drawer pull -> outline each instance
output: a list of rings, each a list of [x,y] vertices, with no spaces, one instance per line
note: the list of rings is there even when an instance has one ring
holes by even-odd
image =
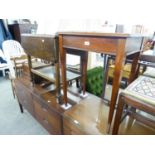
[[[87,46],[91,45],[90,44],[90,42],[88,41],[84,41],[84,45]]]

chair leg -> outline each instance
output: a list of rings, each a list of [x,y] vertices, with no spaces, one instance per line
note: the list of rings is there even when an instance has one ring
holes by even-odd
[[[124,104],[123,97],[121,94],[119,97],[118,105],[115,118],[114,125],[112,132],[113,136],[114,135],[118,134],[119,127],[121,120],[123,110]]]

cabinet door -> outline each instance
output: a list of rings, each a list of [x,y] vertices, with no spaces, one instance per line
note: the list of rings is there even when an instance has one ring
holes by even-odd
[[[29,111],[33,116],[34,114],[34,109],[33,105],[31,92],[28,90],[28,88],[21,83],[20,82],[16,82],[15,85],[16,94],[18,99],[21,105],[22,104],[27,111],[28,109],[28,113]]]
[[[62,134],[62,126],[61,122],[62,124],[62,119],[60,115],[57,113],[51,110],[45,105],[43,104],[45,103],[41,103],[41,100],[40,102],[38,98],[37,100],[35,99],[33,100],[34,106],[35,116],[38,121],[50,132],[48,133],[55,134]]]

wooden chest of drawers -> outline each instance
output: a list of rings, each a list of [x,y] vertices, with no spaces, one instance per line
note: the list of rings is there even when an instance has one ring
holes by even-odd
[[[43,98],[41,93],[42,93],[41,89],[40,89],[35,86],[36,87],[31,86],[30,82],[28,82],[28,79],[24,79],[20,78],[16,80],[15,81],[15,88],[17,97],[21,105],[36,118],[36,119],[50,134],[54,134],[59,135],[63,133],[62,130],[63,130],[62,125],[62,117],[63,109],[61,110],[59,105],[51,94],[44,95],[45,97]]]
[[[50,132],[48,133],[55,134],[62,134],[62,120],[61,115],[60,115],[57,113],[49,109],[49,107],[39,101],[38,99],[34,98],[33,100],[34,106],[35,116],[38,121]]]

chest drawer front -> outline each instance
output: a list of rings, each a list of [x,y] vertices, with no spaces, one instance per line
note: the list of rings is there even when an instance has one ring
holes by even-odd
[[[52,111],[47,109],[48,108],[40,104],[36,101],[32,101],[34,102],[35,111],[35,115],[37,119],[39,117],[42,125],[46,127],[49,132],[49,129],[47,128],[51,128],[53,130],[57,131],[58,134],[61,134],[61,116],[57,115],[56,113]],[[51,127],[48,127],[49,126]]]
[[[37,119],[44,128],[51,134],[56,134],[54,135],[60,134],[62,133],[60,133],[56,130],[54,130],[53,126],[50,124],[46,118],[42,116],[37,113],[38,114],[35,114],[36,119]]]
[[[76,124],[73,123],[69,121],[65,118],[63,120],[63,131],[65,135],[85,135],[85,133],[79,129],[76,125]]]
[[[115,53],[117,49],[117,40],[109,38],[104,39],[106,38],[96,37],[83,37],[77,36],[79,37],[71,36],[64,36],[63,39],[63,47],[68,48],[79,49],[89,51],[102,52],[100,51],[105,52]]]

